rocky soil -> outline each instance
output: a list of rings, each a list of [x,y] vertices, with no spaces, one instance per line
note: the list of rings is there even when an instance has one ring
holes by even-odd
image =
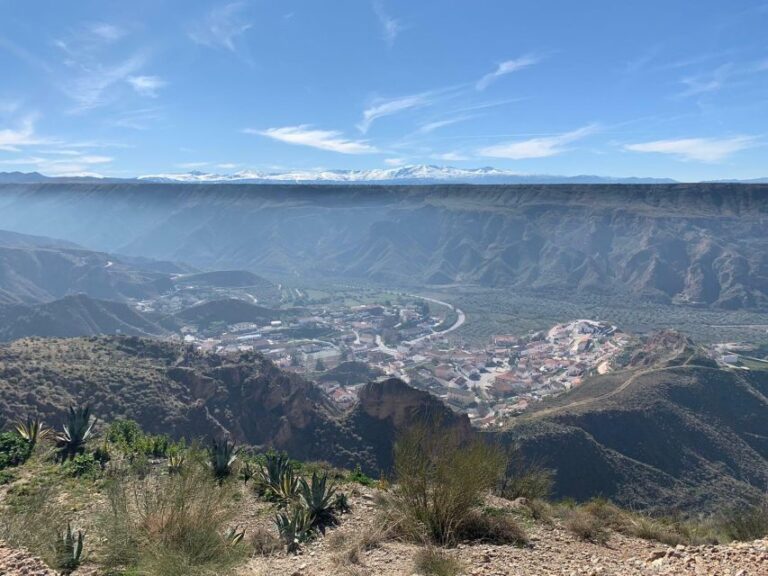
[[[530,540],[528,547],[517,547],[509,545],[463,544],[446,551],[462,564],[462,574],[469,576],[653,576],[661,575],[734,576],[768,576],[768,539],[717,546],[670,547],[657,543],[612,533],[607,543],[603,545],[580,541],[555,520],[550,524],[521,519]],[[305,546],[298,555],[279,554],[253,558],[238,572],[238,576],[415,576],[414,558],[421,546],[394,541],[375,542],[379,528],[373,491],[364,488],[351,498],[354,510],[344,517],[342,524],[325,537]],[[361,539],[374,542],[369,550],[360,550]],[[504,501],[494,499],[494,507]]]

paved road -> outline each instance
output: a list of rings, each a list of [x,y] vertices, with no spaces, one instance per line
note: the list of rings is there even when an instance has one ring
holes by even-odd
[[[444,330],[433,332],[412,340],[407,341],[403,341],[403,344],[411,345],[434,336],[447,334],[461,327],[466,321],[466,314],[460,309],[449,303],[432,298],[418,295],[407,294],[407,296],[424,300],[441,305],[453,310],[457,313],[457,320],[451,326]],[[386,346],[383,341],[380,335],[377,335],[375,339],[378,350],[393,356],[397,354],[397,350]]]

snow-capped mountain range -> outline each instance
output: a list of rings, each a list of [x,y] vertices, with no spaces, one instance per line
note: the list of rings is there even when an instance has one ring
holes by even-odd
[[[506,170],[489,167],[467,169],[452,167],[428,165],[413,165],[393,168],[362,170],[303,170],[280,172],[243,171],[232,174],[218,174],[195,171],[191,172],[140,176],[140,180],[156,182],[215,183],[373,183],[382,184],[397,183],[402,184],[425,183],[604,183],[671,183],[675,180],[659,178],[616,178],[586,175],[577,176],[528,175]]]

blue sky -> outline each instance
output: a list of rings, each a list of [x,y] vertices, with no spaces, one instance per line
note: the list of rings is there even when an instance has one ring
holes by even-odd
[[[94,173],[119,176],[198,170],[216,172],[326,168],[361,169],[424,163],[464,167],[495,166],[523,173],[661,176],[685,180],[768,177],[768,1],[666,1],[356,0],[246,0],[234,2],[148,0],[114,1],[0,0],[0,170],[40,171],[47,174]]]

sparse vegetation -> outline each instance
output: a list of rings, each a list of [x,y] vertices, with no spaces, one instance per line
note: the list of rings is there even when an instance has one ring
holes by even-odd
[[[417,573],[427,576],[457,576],[462,573],[462,566],[460,562],[444,550],[430,546],[419,550],[414,557],[414,567]]]
[[[397,484],[393,490],[393,504],[402,516],[402,528],[410,538],[421,539],[440,544],[454,544],[463,528],[473,517],[472,513],[481,503],[485,492],[495,487],[505,469],[506,457],[501,449],[478,440],[466,441],[455,432],[439,427],[422,424],[412,428],[400,437],[395,446],[395,469]]]
[[[586,511],[580,508],[574,508],[566,511],[564,517],[564,522],[567,529],[579,539],[599,544],[604,544],[608,541],[610,534],[607,529],[598,518]]]

